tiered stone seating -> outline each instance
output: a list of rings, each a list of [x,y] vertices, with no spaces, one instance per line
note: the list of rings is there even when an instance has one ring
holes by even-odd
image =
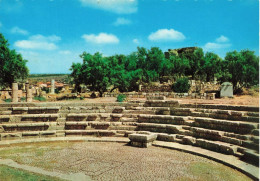
[[[154,100],[150,99],[144,102],[113,103],[38,103],[0,104],[0,134],[1,140],[14,139],[20,139],[34,137],[65,136],[128,136],[132,134],[142,134],[148,134],[152,133],[156,135],[156,139],[161,141],[174,142],[195,146],[214,151],[237,156],[253,162],[259,158],[259,113],[257,107],[214,105],[205,105],[181,104],[177,101],[161,99]],[[143,139],[149,138],[145,135]]]
[[[0,107],[0,134],[1,140],[18,139],[32,137],[43,137],[56,136],[58,128],[57,123],[59,116],[58,112],[60,108],[58,107],[44,107],[46,106],[38,107],[29,107],[25,104],[4,104]],[[2,106],[5,105],[6,107]]]
[[[196,105],[172,103],[170,101],[162,100],[149,100],[143,106],[165,107],[170,109],[170,115],[146,115],[141,114],[138,118],[137,131],[149,131],[157,134],[157,140],[176,142],[200,147],[225,154],[231,154],[240,157],[246,157],[250,160],[254,160],[258,165],[259,149],[259,115],[257,107],[235,106],[213,105]]]
[[[69,112],[66,116],[65,127],[65,136],[81,135],[83,136],[88,135],[105,136],[103,135],[110,136],[123,136],[125,132],[131,130],[135,130],[137,126],[136,123],[138,116],[134,110],[140,110],[134,108],[139,105],[135,104],[132,104],[124,106],[117,106],[120,104],[116,104],[109,106],[103,104],[101,105],[96,104],[93,108],[103,109],[101,111],[93,109],[87,113],[82,113],[82,111],[79,113],[74,113],[71,108]],[[81,107],[77,110],[84,110],[84,107]],[[87,109],[90,110],[90,108]]]

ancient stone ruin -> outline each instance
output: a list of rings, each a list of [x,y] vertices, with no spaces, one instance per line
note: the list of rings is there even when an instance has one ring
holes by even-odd
[[[10,140],[23,140],[29,138],[62,137],[78,136],[82,137],[89,136],[129,137],[131,145],[145,147],[152,145],[154,140],[166,142],[173,142],[185,145],[189,145],[224,154],[231,155],[257,165],[259,156],[259,108],[247,106],[215,105],[200,104],[196,105],[192,104],[182,104],[178,101],[166,100],[164,96],[144,101],[123,103],[38,103],[30,103],[0,104],[0,135],[1,141]]]

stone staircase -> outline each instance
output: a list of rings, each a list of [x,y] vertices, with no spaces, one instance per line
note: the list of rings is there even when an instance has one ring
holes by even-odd
[[[0,140],[7,140],[46,137],[91,136],[105,136],[126,137],[130,134],[135,133],[144,133],[151,132],[157,134],[157,140],[169,142],[175,142],[195,146],[225,154],[233,155],[251,163],[258,165],[259,155],[259,107],[217,105],[187,104],[181,104],[177,101],[169,100],[148,100],[143,102],[113,103],[15,103],[6,103],[0,104]]]
[[[152,101],[148,101],[143,105],[163,108],[169,108],[165,111],[158,114],[165,114],[163,115],[155,115],[141,114],[138,118],[137,130],[142,131],[146,131],[158,133],[157,136],[157,140],[174,142],[201,147],[213,151],[236,156],[247,161],[251,161],[258,166],[259,162],[259,108],[257,107],[234,106],[216,105],[202,105],[182,104],[178,105],[170,104],[168,101],[154,100]]]

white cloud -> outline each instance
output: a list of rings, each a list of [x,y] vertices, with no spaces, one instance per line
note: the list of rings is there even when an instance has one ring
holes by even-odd
[[[138,4],[137,0],[79,0],[82,4],[84,6],[90,7],[98,9],[104,10],[115,13],[120,14],[129,14],[137,12],[137,4]]]
[[[13,27],[11,30],[11,33],[14,34],[28,35],[30,33],[28,31],[20,28],[16,26],[17,27]]]
[[[71,51],[67,50],[62,50],[64,51],[59,51],[59,55],[60,54],[66,55],[71,54]]]
[[[47,41],[56,42],[61,40],[62,39],[58,36],[54,35],[49,36],[45,36],[38,34],[36,35],[34,35],[29,38],[30,40],[39,41]]]
[[[117,20],[112,24],[115,26],[126,25],[130,25],[132,23],[131,20],[124,18],[117,18]]]
[[[180,41],[185,39],[186,38],[183,34],[183,33],[180,32],[173,29],[159,29],[158,31],[154,32],[149,35],[148,39],[152,41]]]
[[[112,44],[119,43],[119,39],[114,35],[112,34],[102,33],[97,34],[99,35],[91,34],[85,34],[81,37],[87,42],[97,44]]]
[[[227,42],[229,42],[229,39],[226,37],[222,35],[220,37],[216,38],[215,42],[209,42],[204,45],[203,48],[206,51],[210,51],[219,50],[231,47],[232,45],[232,44]]]
[[[19,48],[26,49],[46,50],[54,50],[58,48],[56,44],[54,43],[61,40],[61,38],[55,35],[49,36],[44,36],[39,34],[37,35],[30,36],[28,40],[20,40],[15,42],[15,46]]]
[[[138,44],[139,44],[139,40],[137,39],[133,39],[133,43]]]
[[[231,46],[231,44],[224,44],[211,42],[207,42],[209,43],[206,43],[203,49],[207,50],[211,50],[220,49],[227,48]]]
[[[229,41],[230,40],[226,37],[222,35],[220,37],[216,39],[216,42],[220,43],[224,43]]]

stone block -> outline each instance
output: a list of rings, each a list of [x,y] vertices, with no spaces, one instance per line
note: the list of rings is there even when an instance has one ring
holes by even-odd
[[[183,144],[194,145],[196,144],[196,138],[189,136],[184,136],[182,139]]]
[[[131,134],[128,136],[130,140],[130,144],[133,146],[141,147],[145,147],[146,148],[151,145],[154,140],[156,140],[157,136],[156,134],[141,134],[133,133],[135,134]]]
[[[125,109],[125,107],[122,107],[116,106],[112,112],[113,113],[122,113]]]
[[[232,83],[228,82],[225,82],[221,84],[220,97],[233,97],[233,87]]]

